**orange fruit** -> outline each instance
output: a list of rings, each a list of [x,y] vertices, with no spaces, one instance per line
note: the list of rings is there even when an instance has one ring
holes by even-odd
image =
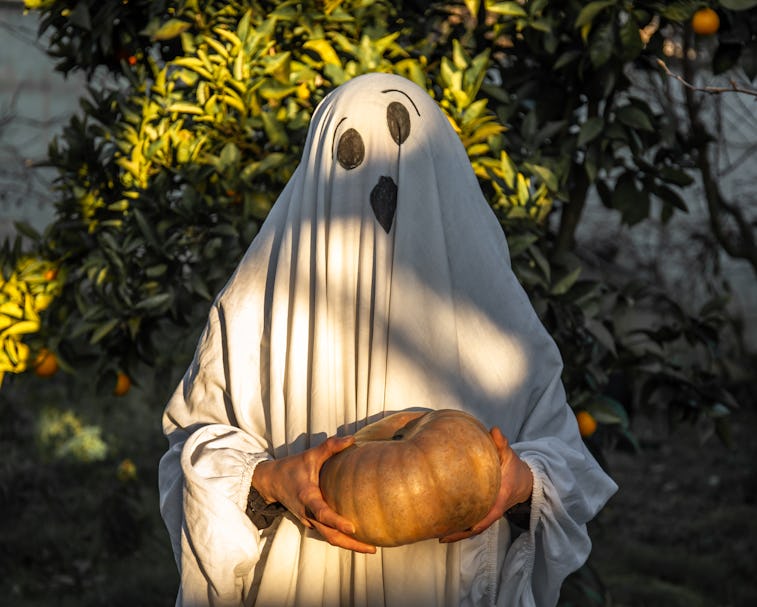
[[[130,458],[125,458],[127,459],[122,460],[118,467],[117,472],[117,477],[120,481],[125,482],[130,481],[136,479],[137,474],[137,470],[135,464]]]
[[[117,374],[116,383],[113,392],[114,396],[122,396],[126,394],[130,390],[131,386],[131,378],[125,373],[120,370]]]
[[[720,24],[720,20],[717,12],[710,8],[703,8],[696,11],[693,16],[691,22],[692,29],[696,34],[703,35],[712,35],[718,31]]]
[[[59,368],[57,359],[54,353],[45,348],[43,348],[38,354],[33,364],[34,373],[40,377],[49,377],[55,374]]]
[[[588,412],[584,410],[576,412],[576,416],[581,436],[586,438],[594,434],[598,426],[596,419]]]

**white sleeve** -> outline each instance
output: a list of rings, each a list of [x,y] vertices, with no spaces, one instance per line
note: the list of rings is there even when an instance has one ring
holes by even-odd
[[[161,512],[168,528],[181,577],[181,595],[177,604],[187,607],[196,605],[237,606],[242,604],[245,593],[249,589],[252,570],[259,558],[259,533],[245,512],[253,471],[258,462],[269,458],[268,454],[257,452],[259,445],[238,429],[218,424],[202,427],[166,453],[160,462]]]
[[[616,484],[604,472],[585,446],[580,436],[572,410],[566,403],[535,436],[529,436],[529,423],[524,427],[519,440],[510,446],[530,467],[534,480],[531,504],[530,529],[515,539],[507,553],[501,574],[497,604],[518,607],[534,606],[543,607],[557,604],[562,583],[568,575],[582,566],[589,556],[591,544],[586,525],[597,513],[617,489]],[[555,381],[543,398],[555,398],[562,394],[562,386]]]
[[[235,414],[228,405],[228,392],[224,378],[228,372],[224,364],[225,357],[218,353],[219,336],[223,334],[220,315],[214,309],[193,362],[166,408],[162,424],[170,445],[159,464],[160,509],[171,538],[174,554],[181,577],[181,588],[176,604],[186,607],[204,605],[236,607],[243,604],[245,595],[250,589],[253,569],[260,557],[260,534],[245,512],[252,476],[257,463],[271,457],[265,440],[231,424]]]

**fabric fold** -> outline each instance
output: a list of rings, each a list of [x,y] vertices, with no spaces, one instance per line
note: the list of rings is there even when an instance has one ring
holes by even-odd
[[[561,358],[510,268],[506,237],[481,192],[462,143],[441,110],[425,91],[398,75],[372,74],[355,78],[331,92],[315,110],[300,163],[230,279],[214,301],[192,363],[165,409],[162,427],[170,445],[160,464],[161,509],[182,576],[177,605],[355,606],[554,605],[563,578],[585,560],[590,547],[585,525],[616,489],[585,448],[561,383]],[[335,548],[289,515],[261,533],[243,513],[253,469],[259,460],[299,453],[335,434],[346,435],[394,411],[417,407],[467,410],[489,427],[498,426],[535,475],[531,531],[512,541],[505,520],[475,538],[452,544],[427,541],[362,555]],[[375,188],[382,188],[378,218],[376,199]]]

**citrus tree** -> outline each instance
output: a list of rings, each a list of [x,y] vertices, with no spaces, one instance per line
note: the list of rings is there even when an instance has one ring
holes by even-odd
[[[730,0],[706,12],[700,2],[602,1],[583,3],[474,1],[431,4],[375,2],[123,2],[27,0],[27,7],[38,11],[59,71],[85,70],[92,81],[79,112],[50,147],[50,164],[58,169],[56,219],[42,235],[26,229],[42,268],[61,268],[49,292],[61,292],[34,331],[24,316],[6,315],[5,371],[22,371],[39,352],[52,351],[65,370],[89,372],[108,390],[146,364],[157,370],[184,365],[213,295],[225,281],[297,164],[311,112],[327,91],[360,73],[379,70],[401,73],[430,91],[450,117],[465,145],[483,189],[508,232],[514,268],[569,362],[563,375],[574,406],[627,436],[629,402],[619,402],[610,385],[618,377],[636,400],[655,400],[686,415],[722,418],[732,401],[721,382],[719,332],[726,319],[716,302],[688,311],[668,294],[630,280],[591,278],[575,247],[575,233],[593,191],[630,226],[643,222],[658,207],[663,222],[686,208],[683,191],[693,181],[691,155],[664,112],[634,87],[635,72],[654,72],[666,78],[659,65],[665,44],[696,29],[702,35],[727,35],[753,2]],[[732,62],[753,77],[754,41],[747,38]],[[628,324],[639,309],[655,311],[658,327]],[[695,354],[680,357],[681,344]]]
[[[641,405],[660,407],[673,419],[712,419],[714,428],[727,440],[727,417],[734,400],[729,391],[727,317],[720,298],[694,308],[634,273],[606,272],[588,262],[575,237],[592,194],[633,228],[652,218],[672,221],[687,208],[688,187],[703,174],[702,148],[694,147],[659,101],[638,89],[639,77],[671,83],[684,61],[665,49],[707,44],[709,62],[694,65],[704,75],[730,70],[750,90],[757,63],[755,0],[653,2],[649,0],[576,2],[474,0],[431,3],[379,0],[233,1],[159,0],[24,0],[61,72],[84,71],[89,83],[78,112],[50,146],[48,164],[55,168],[55,220],[41,233],[19,224],[23,240],[4,243],[0,284],[0,373],[15,374],[31,369],[46,377],[61,369],[76,387],[66,392],[74,410],[40,410],[38,431],[46,458],[102,459],[109,450],[96,427],[80,416],[95,417],[96,404],[128,393],[132,383],[159,387],[149,405],[157,417],[166,394],[190,359],[212,298],[231,273],[298,162],[312,110],[332,88],[363,72],[399,72],[430,92],[458,131],[486,196],[507,232],[513,267],[564,355],[564,380],[581,432],[593,448],[618,439],[634,447],[629,415]],[[109,491],[137,493],[133,463],[124,458]],[[603,601],[595,579],[585,570],[578,579],[580,604]],[[89,400],[80,397],[93,386],[109,398]],[[748,243],[747,232],[731,237],[725,229],[726,241]],[[127,517],[137,525],[139,508],[132,503]],[[103,512],[124,509],[116,498]],[[745,211],[726,201],[723,212]]]

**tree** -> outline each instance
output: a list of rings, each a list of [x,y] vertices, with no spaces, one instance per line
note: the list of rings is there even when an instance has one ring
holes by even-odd
[[[63,292],[54,302],[35,346],[52,348],[69,368],[87,369],[111,383],[117,371],[135,369],[143,362],[167,366],[185,362],[211,298],[225,280],[296,165],[311,110],[329,89],[360,73],[379,69],[403,74],[430,90],[457,126],[487,196],[508,230],[515,269],[569,361],[564,376],[575,405],[625,429],[627,409],[606,394],[611,377],[634,374],[633,393],[654,392],[657,386],[686,384],[682,408],[696,414],[731,403],[718,378],[718,331],[726,320],[715,304],[697,312],[685,310],[668,295],[633,286],[589,279],[575,249],[575,232],[592,189],[631,226],[651,216],[654,200],[664,221],[687,207],[681,189],[692,182],[689,147],[665,112],[641,94],[633,79],[643,72],[667,79],[658,64],[665,44],[686,32],[697,3],[682,1],[662,6],[653,2],[490,2],[440,3],[424,8],[410,2],[397,9],[385,2],[216,2],[201,6],[195,2],[66,3],[29,1],[27,7],[41,11],[41,30],[50,34],[50,50],[64,74],[77,68],[105,82],[82,97],[82,111],[50,146],[50,164],[58,170],[57,218],[43,235],[30,233],[37,253],[62,271]],[[669,318],[657,328],[621,332],[617,326],[645,300]],[[684,363],[671,364],[669,353],[682,339],[706,353]],[[733,0],[719,11],[736,22],[734,11],[750,4]]]
[[[211,301],[238,261],[297,163],[312,110],[330,89],[362,72],[393,71],[411,79],[434,95],[459,132],[486,195],[508,234],[513,267],[566,359],[564,378],[572,406],[599,421],[599,430],[586,440],[597,449],[606,439],[636,445],[628,419],[639,405],[661,407],[674,419],[711,418],[714,429],[727,439],[727,414],[734,404],[726,371],[728,318],[719,297],[693,310],[648,282],[593,267],[575,240],[590,195],[595,193],[631,227],[655,216],[669,222],[686,209],[686,189],[697,175],[711,177],[706,146],[659,102],[639,88],[644,77],[663,85],[676,81],[658,62],[672,63],[664,49],[689,38],[689,19],[703,3],[695,1],[496,2],[492,0],[427,3],[378,0],[295,0],[169,1],[25,0],[38,17],[60,72],[84,71],[91,81],[78,112],[50,147],[48,164],[56,169],[56,218],[41,235],[22,225],[26,245],[5,243],[0,308],[1,370],[22,372],[43,348],[53,351],[66,371],[97,379],[102,392],[110,393],[119,372],[149,383],[148,375],[175,377],[187,365]],[[734,73],[754,79],[755,1],[725,0],[717,8],[723,28],[712,40],[714,60],[728,51]],[[45,285],[44,309],[13,300],[21,271],[23,285]],[[745,244],[750,232],[738,226],[746,208],[718,196],[718,210],[731,214]],[[25,324],[34,313],[37,325]]]

